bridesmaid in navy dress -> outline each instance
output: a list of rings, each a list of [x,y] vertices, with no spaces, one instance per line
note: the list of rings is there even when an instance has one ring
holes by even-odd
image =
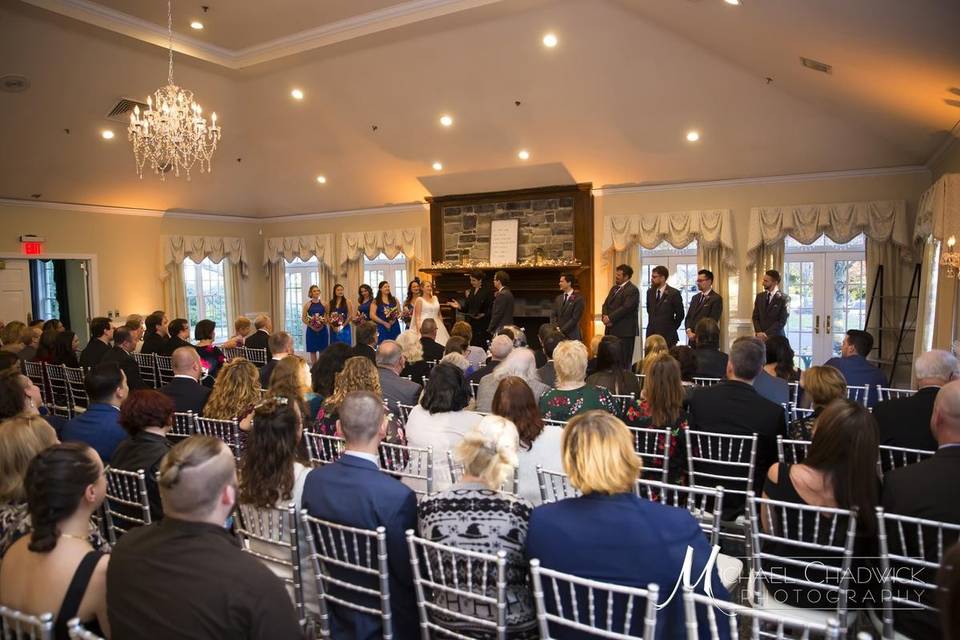
[[[331,314],[330,329],[331,343],[340,342],[350,345],[352,344],[351,337],[352,330],[350,320],[353,316],[350,304],[345,297],[343,284],[335,284],[333,296],[329,302],[329,313]],[[335,319],[332,314],[338,314]]]
[[[357,313],[359,321],[371,320],[370,311],[370,307],[373,301],[373,292],[371,287],[366,284],[361,284],[358,290],[358,308]]]
[[[395,340],[400,333],[401,328],[399,323],[400,311],[400,305],[397,299],[391,294],[390,285],[387,281],[381,281],[378,286],[378,294],[371,306],[371,319],[378,324],[378,344],[386,340]]]
[[[326,309],[320,300],[320,288],[314,284],[309,290],[309,300],[303,305],[302,320],[306,327],[305,335],[306,349],[310,356],[311,365],[316,363],[319,352],[324,351],[330,343],[329,330],[326,318]]]
[[[401,317],[406,329],[411,329],[413,325],[412,319],[416,300],[422,295],[421,284],[419,277],[415,277],[408,285],[408,289],[407,296],[404,302]]]

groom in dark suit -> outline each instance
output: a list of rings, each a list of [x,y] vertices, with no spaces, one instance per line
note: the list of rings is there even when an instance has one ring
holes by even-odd
[[[601,308],[602,315],[601,319],[605,327],[605,335],[617,336],[620,340],[623,367],[628,369],[632,366],[635,340],[639,330],[638,312],[639,308],[639,292],[637,288],[630,280],[633,274],[633,268],[626,264],[620,264],[615,271],[615,284],[608,294]]]
[[[513,324],[514,301],[513,293],[508,288],[510,277],[508,273],[502,270],[496,272],[494,276],[494,287],[496,291],[492,306],[489,323],[487,329],[488,333],[493,336],[497,335],[503,326]]]
[[[685,319],[686,334],[688,339],[688,343],[693,344],[696,338],[695,329],[699,321],[703,318],[712,318],[719,326],[723,305],[721,296],[712,290],[714,275],[710,270],[702,269],[698,271],[696,283],[699,291],[691,300]]]
[[[558,328],[566,339],[575,340],[581,340],[580,322],[585,308],[585,302],[582,296],[574,290],[575,279],[572,274],[566,273],[560,275],[559,284],[561,294],[557,296],[553,304],[550,317],[550,324]]]
[[[752,319],[756,336],[764,340],[770,337],[784,335],[784,328],[789,314],[786,297],[778,290],[781,279],[780,273],[775,270],[767,270],[764,275],[762,282],[764,291],[757,294],[752,315]]]
[[[683,299],[679,291],[666,283],[670,273],[665,266],[655,266],[651,272],[651,284],[646,293],[646,306],[648,323],[645,336],[660,335],[666,340],[668,347],[674,347],[678,341],[677,331],[684,319]]]

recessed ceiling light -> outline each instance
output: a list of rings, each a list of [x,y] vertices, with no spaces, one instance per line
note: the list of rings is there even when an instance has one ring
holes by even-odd
[[[517,155],[519,159],[524,160],[528,160],[530,156],[530,154],[527,150],[523,149],[525,150],[520,150]]]
[[[443,165],[441,162],[437,161],[432,164],[432,168],[436,171],[440,171],[443,169]]]
[[[106,140],[110,140],[114,138],[115,133],[111,130],[103,130],[101,133],[102,138]]]
[[[447,127],[452,126],[453,122],[453,118],[449,115],[444,114],[440,118],[440,122],[442,126]]]
[[[558,42],[557,36],[553,33],[548,33],[544,35],[542,41],[545,46],[549,48],[553,48],[557,46]]]
[[[190,24],[191,28],[195,30],[202,30],[204,27],[203,23],[199,21],[192,21]]]
[[[738,0],[724,0],[725,3],[729,5],[736,6],[740,6],[742,1]]]
[[[699,132],[695,130],[690,130],[692,131],[687,132],[686,137],[687,141],[692,142],[697,142],[700,138]]]
[[[316,179],[319,184],[326,184],[327,180],[325,176],[321,175],[318,175]]]
[[[291,92],[291,96],[295,99],[297,100],[301,100],[304,98],[304,94],[302,90],[298,88],[294,88]]]

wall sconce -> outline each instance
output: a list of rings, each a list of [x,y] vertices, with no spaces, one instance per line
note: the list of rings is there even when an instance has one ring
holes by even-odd
[[[940,261],[940,265],[945,268],[947,278],[956,278],[960,269],[960,253],[956,248],[956,237],[952,235],[946,240],[946,251],[941,252]]]

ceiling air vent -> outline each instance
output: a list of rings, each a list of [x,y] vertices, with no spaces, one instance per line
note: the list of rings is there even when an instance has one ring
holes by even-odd
[[[832,74],[832,65],[827,64],[819,61],[803,57],[799,58],[803,66],[816,71],[828,74]]]
[[[110,109],[106,116],[107,119],[125,124],[129,124],[130,120],[130,114],[133,110],[135,106],[139,106],[141,112],[147,109],[147,104],[142,102],[127,98],[120,98],[116,104]]]

